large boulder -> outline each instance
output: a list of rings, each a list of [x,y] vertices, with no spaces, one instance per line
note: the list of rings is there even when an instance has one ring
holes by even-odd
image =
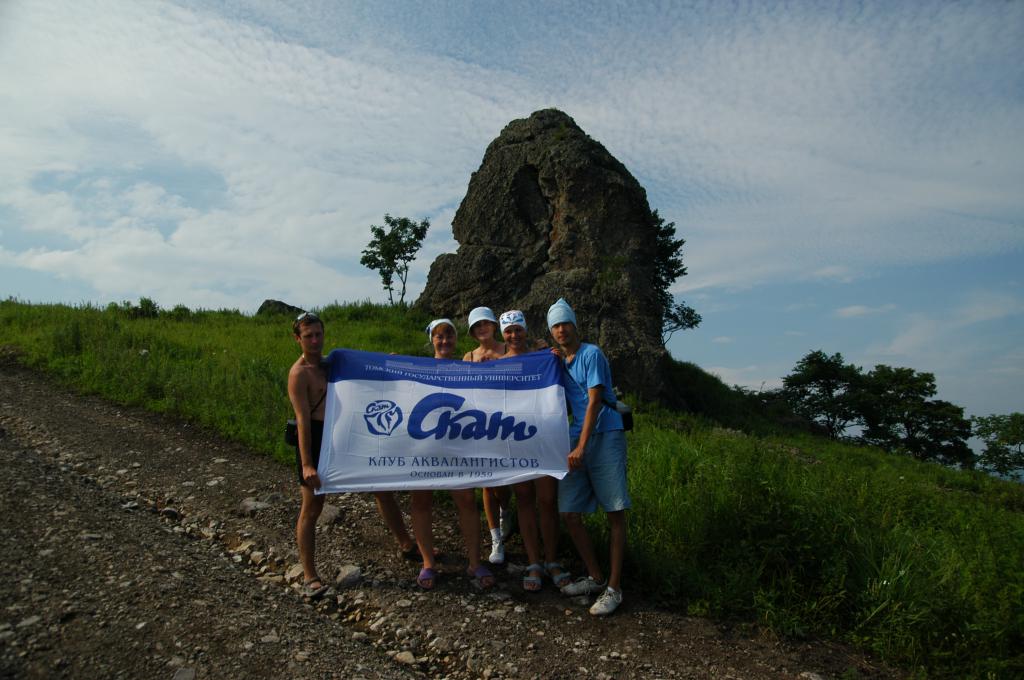
[[[265,299],[256,312],[256,316],[264,316],[287,315],[296,317],[305,310],[281,301],[272,299]]]
[[[610,359],[617,386],[648,398],[662,396],[665,354],[661,341],[662,313],[652,282],[655,278],[657,222],[647,202],[645,191],[627,169],[562,111],[547,109],[510,123],[488,147],[453,221],[454,238],[461,244],[455,254],[442,254],[432,263],[425,289],[415,305],[433,315],[464,319],[473,307],[486,304],[497,312],[516,307],[524,311],[532,333],[547,338],[545,311],[558,297],[564,297],[575,309],[583,340],[599,345]]]

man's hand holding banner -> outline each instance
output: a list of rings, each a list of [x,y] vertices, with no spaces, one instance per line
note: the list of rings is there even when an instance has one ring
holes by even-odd
[[[409,357],[341,349],[330,352],[324,435],[318,471],[322,486],[318,493],[415,489],[458,489],[512,484],[548,475],[561,479],[567,472],[569,432],[559,359],[547,351],[481,363]]]

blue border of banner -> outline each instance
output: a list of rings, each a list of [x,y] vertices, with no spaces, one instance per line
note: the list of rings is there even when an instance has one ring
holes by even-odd
[[[559,364],[560,359],[547,350],[518,356],[479,363],[388,354],[346,349],[335,349],[328,355],[330,383],[347,380],[396,381],[413,381],[440,388],[470,389],[532,390],[563,384],[563,376]]]

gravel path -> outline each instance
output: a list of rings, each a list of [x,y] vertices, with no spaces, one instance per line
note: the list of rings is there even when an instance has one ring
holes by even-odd
[[[794,642],[657,609],[627,589],[624,609],[605,621],[588,616],[585,603],[565,599],[549,586],[539,595],[523,593],[515,567],[501,572],[494,592],[480,593],[464,574],[452,509],[442,502],[435,517],[439,545],[445,552],[438,589],[420,593],[413,582],[418,565],[400,559],[368,495],[332,495],[318,531],[318,560],[323,576],[338,574],[341,580],[320,600],[309,601],[297,591],[293,529],[299,501],[293,470],[187,424],[75,394],[16,364],[10,352],[0,350],[0,570],[0,678],[407,678],[411,677],[464,678],[887,678],[901,675],[845,647],[825,642]],[[511,545],[510,563],[525,561],[516,538]]]

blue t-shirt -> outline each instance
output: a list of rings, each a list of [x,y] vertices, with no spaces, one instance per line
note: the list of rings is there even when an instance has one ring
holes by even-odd
[[[610,366],[604,354],[597,346],[583,342],[572,361],[565,364],[571,379],[566,379],[565,391],[573,416],[570,428],[570,438],[575,441],[581,434],[586,411],[589,401],[588,390],[599,385],[603,387],[603,399],[610,404],[615,404],[616,400],[614,393]],[[624,429],[621,417],[618,412],[602,403],[593,432],[597,433]]]

